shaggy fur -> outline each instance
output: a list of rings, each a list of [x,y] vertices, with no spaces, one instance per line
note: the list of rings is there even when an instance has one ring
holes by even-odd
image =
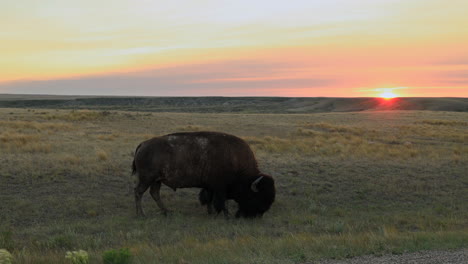
[[[215,132],[192,132],[188,133],[176,133],[154,138],[143,142],[137,147],[132,165],[132,172],[138,175],[138,183],[135,189],[135,198],[137,215],[144,215],[141,205],[141,197],[149,187],[153,198],[164,213],[168,211],[160,199],[159,191],[162,183],[173,189],[193,187],[202,188],[199,197],[200,202],[207,207],[210,213],[212,205],[217,213],[223,212],[228,217],[228,212],[225,206],[225,200],[230,199],[235,200],[239,206],[236,217],[254,217],[263,215],[270,207],[275,198],[275,190],[274,181],[271,176],[260,173],[253,153],[245,141],[232,135]],[[251,184],[262,177],[256,185],[258,192],[252,191]]]

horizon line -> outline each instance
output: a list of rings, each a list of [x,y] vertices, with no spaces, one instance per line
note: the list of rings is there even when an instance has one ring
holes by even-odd
[[[0,96],[6,95],[15,96],[51,96],[74,97],[119,97],[142,98],[334,98],[347,99],[370,98],[382,98],[384,97],[374,96],[375,97],[369,96],[347,97],[337,96],[339,97],[329,96],[270,96],[248,95],[234,96],[212,95],[204,95],[200,96],[190,95],[176,95],[172,96],[164,95],[159,96],[153,95],[108,95],[102,94],[98,95],[80,94],[46,94],[24,93],[0,93]],[[468,99],[468,97],[446,96],[398,96],[389,99],[400,99],[411,98],[457,98]]]

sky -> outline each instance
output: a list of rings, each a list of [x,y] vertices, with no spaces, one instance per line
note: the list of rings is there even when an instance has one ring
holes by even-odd
[[[468,97],[468,0],[315,0],[267,1],[181,0],[161,1],[139,0],[0,0],[0,93],[25,94],[158,96],[210,96],[371,97],[390,93],[403,97]]]

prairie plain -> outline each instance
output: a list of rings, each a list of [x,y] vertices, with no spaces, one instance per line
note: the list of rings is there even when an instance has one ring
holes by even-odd
[[[65,251],[83,249],[90,253],[90,263],[102,263],[102,253],[107,249],[129,248],[133,256],[133,263],[303,263],[334,258],[340,259],[361,255],[412,252],[420,250],[467,248],[468,242],[468,114],[464,112],[426,111],[376,111],[287,114],[277,113],[190,113],[18,108],[0,108],[0,248],[6,248],[12,253],[17,263],[65,263]],[[255,152],[261,170],[275,177],[277,192],[276,201],[263,218],[251,220],[217,217],[207,214],[198,202],[198,189],[180,189],[175,192],[166,187],[162,187],[162,198],[173,213],[164,217],[147,192],[142,203],[148,217],[136,219],[133,191],[134,180],[130,167],[135,147],[142,141],[155,136],[181,131],[199,131],[203,130],[220,131],[236,135],[246,140]],[[228,205],[232,214],[237,206],[231,200]]]

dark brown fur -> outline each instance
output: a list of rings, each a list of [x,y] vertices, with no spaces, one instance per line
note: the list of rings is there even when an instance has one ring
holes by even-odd
[[[141,205],[141,197],[148,187],[153,198],[164,213],[168,211],[161,201],[159,191],[162,183],[173,189],[193,187],[203,188],[200,198],[200,202],[205,202],[209,210],[212,204],[218,213],[223,211],[226,217],[228,213],[224,203],[228,199],[234,199],[239,205],[239,209],[235,216],[251,217],[260,216],[269,209],[275,198],[274,180],[271,176],[260,173],[253,153],[245,141],[232,135],[215,132],[192,132],[188,133],[176,133],[154,138],[141,143],[137,148],[132,166],[133,173],[138,175],[138,183],[135,189],[136,210],[138,215],[144,215]],[[262,176],[257,185],[257,193],[251,189],[251,184]]]

